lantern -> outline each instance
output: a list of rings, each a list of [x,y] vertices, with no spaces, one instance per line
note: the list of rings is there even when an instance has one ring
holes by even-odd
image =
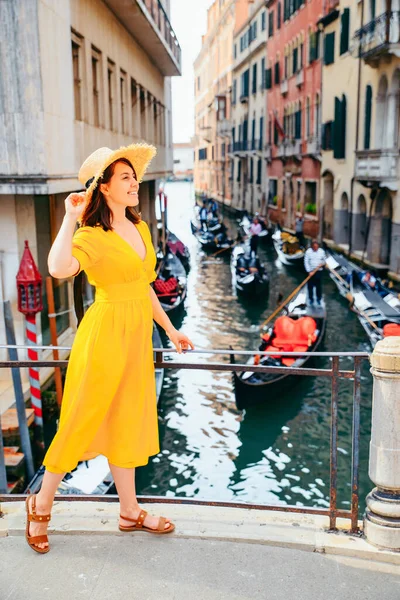
[[[25,315],[32,315],[38,313],[43,309],[42,296],[42,278],[31,254],[29,247],[28,241],[25,241],[25,246],[19,270],[16,276],[18,292],[18,310]]]

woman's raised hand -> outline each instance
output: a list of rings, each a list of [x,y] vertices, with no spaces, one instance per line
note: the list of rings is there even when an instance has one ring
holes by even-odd
[[[81,192],[79,193],[72,193],[66,198],[65,203],[66,214],[77,219],[82,215],[85,209],[86,205],[86,192]]]

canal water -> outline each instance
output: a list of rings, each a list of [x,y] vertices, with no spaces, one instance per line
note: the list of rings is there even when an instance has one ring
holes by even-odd
[[[174,370],[172,358],[171,369],[167,369],[159,405],[160,453],[137,472],[137,492],[142,494],[215,500],[322,507],[329,506],[330,432],[331,391],[329,378],[299,377],[289,393],[266,397],[264,405],[244,411],[236,410],[232,378],[229,372]],[[236,298],[232,289],[229,259],[222,256],[211,258],[203,253],[191,233],[189,225],[194,203],[194,192],[192,183],[167,183],[169,228],[187,244],[191,253],[191,270],[188,277],[188,293],[185,310],[175,325],[185,332],[199,349],[226,349],[231,346],[238,350],[255,349],[259,342],[258,325],[275,309],[278,294],[286,296],[305,278],[303,274],[280,264],[272,247],[260,248],[260,257],[267,267],[271,280],[269,296],[252,306]],[[326,274],[324,281],[324,291],[328,317],[325,341],[321,351],[370,351],[367,339],[359,322]],[[351,490],[352,407],[352,381],[341,381],[339,389],[338,507],[350,508]],[[372,382],[367,361],[363,362],[362,378],[360,469],[360,510],[364,510],[366,493],[373,487],[368,477],[368,446],[369,442]],[[187,355],[184,360],[228,361],[228,357]],[[237,221],[227,215],[223,218],[232,235],[236,235]],[[346,369],[352,368],[352,360],[343,358],[340,367]],[[315,365],[329,367],[329,359],[320,358]]]

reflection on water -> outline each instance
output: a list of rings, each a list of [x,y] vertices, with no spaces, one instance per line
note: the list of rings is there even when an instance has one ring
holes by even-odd
[[[266,398],[265,405],[241,412],[236,409],[231,374],[227,372],[181,371],[172,368],[167,371],[159,409],[161,453],[150,460],[149,465],[137,471],[137,493],[263,503],[317,506],[329,506],[330,386],[330,378],[300,378],[290,392]],[[287,296],[302,279],[302,274],[280,265],[272,248],[260,248],[260,255],[267,265],[271,280],[269,296],[252,306],[237,298],[232,289],[228,258],[221,256],[213,258],[202,253],[190,231],[189,221],[193,204],[193,186],[188,183],[167,184],[169,226],[190,248],[192,260],[188,281],[188,296],[185,310],[177,325],[188,334],[199,349],[219,348],[252,349],[257,346],[259,337],[257,327],[275,308],[278,295]],[[346,302],[340,298],[334,285],[326,275],[324,282],[328,315],[325,341],[321,351],[364,351],[369,349],[364,333],[356,317],[347,308]],[[339,414],[338,505],[346,509],[350,505],[351,485],[352,381],[341,381],[339,389]],[[363,509],[365,496],[371,488],[367,473],[372,381],[366,360],[363,366],[362,388],[360,462],[360,498]],[[184,360],[226,361],[229,357],[191,355]],[[236,223],[233,218],[225,217],[226,224],[235,232]],[[352,360],[343,358],[340,368],[352,368]],[[327,367],[330,359],[318,359],[318,366]]]

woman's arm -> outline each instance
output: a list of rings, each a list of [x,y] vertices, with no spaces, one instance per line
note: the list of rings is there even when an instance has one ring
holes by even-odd
[[[72,240],[75,230],[77,220],[81,215],[85,207],[85,193],[75,193],[69,195],[65,201],[66,212],[60,229],[50,251],[48,258],[48,266],[49,272],[53,277],[61,279],[70,277],[76,274],[80,267],[78,260],[72,256]]]
[[[186,335],[175,329],[166,313],[163,309],[153,288],[150,286],[150,295],[153,311],[153,318],[165,331],[170,340],[174,344],[177,351],[179,353],[190,348],[194,350],[194,345]]]

